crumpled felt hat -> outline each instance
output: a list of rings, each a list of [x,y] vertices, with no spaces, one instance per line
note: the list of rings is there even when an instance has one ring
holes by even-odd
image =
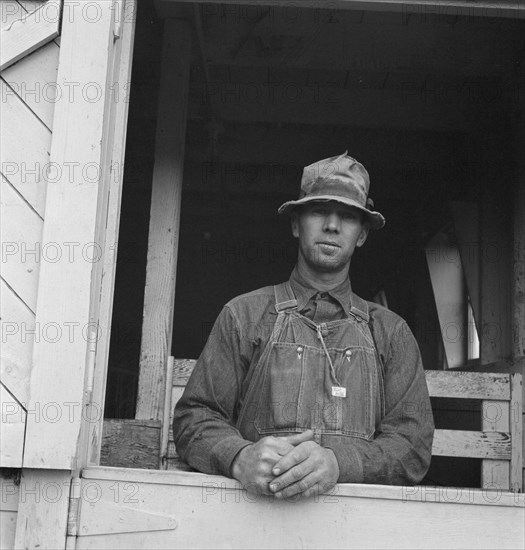
[[[380,213],[373,210],[373,201],[368,196],[370,185],[370,179],[367,170],[355,159],[349,156],[346,151],[341,155],[321,160],[304,168],[301,183],[301,188],[298,200],[285,202],[278,209],[279,214],[290,212],[294,207],[316,201],[337,201],[347,205],[355,207],[364,212],[372,229],[381,229],[385,224],[385,217]]]

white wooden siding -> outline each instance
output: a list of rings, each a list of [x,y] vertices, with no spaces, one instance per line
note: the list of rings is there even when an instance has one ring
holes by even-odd
[[[2,449],[0,465],[4,467],[22,467],[26,418],[25,407],[29,398],[33,348],[34,342],[45,336],[35,322],[40,267],[43,261],[52,260],[56,251],[41,249],[47,187],[46,175],[49,164],[54,108],[50,93],[56,88],[59,46],[52,39],[56,31],[42,38],[50,29],[39,35],[33,24],[37,19],[29,13],[43,6],[45,2],[2,2],[0,13],[2,32],[2,46],[8,45],[3,55],[15,55],[18,62],[9,59],[9,66],[0,73],[1,147],[0,151],[1,227],[2,254],[0,288],[2,347],[0,369],[2,388],[2,402],[9,414],[3,415],[1,428]],[[11,48],[14,34],[18,37],[16,44]],[[24,51],[24,33],[29,34]]]

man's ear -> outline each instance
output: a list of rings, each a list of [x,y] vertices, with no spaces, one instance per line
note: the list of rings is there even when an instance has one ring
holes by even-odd
[[[296,238],[298,238],[299,234],[299,215],[298,213],[295,209],[291,214],[291,219],[292,235]]]
[[[362,229],[357,241],[356,244],[357,247],[361,247],[366,241],[369,231],[370,228],[368,223],[364,223],[362,227]]]

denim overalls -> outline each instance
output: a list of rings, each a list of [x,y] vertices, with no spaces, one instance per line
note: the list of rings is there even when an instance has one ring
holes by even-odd
[[[253,371],[249,374],[250,382],[241,406],[237,426],[244,438],[254,441],[269,435],[285,435],[310,429],[314,430],[314,440],[321,445],[327,436],[343,436],[373,440],[375,428],[384,414],[383,377],[373,338],[369,327],[368,303],[352,293],[352,307],[346,318],[322,323],[318,325],[297,311],[297,303],[289,281],[274,287],[277,317],[272,334]]]

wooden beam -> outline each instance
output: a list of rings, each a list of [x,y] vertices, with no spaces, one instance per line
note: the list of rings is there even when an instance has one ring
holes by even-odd
[[[333,0],[325,3],[319,0],[294,0],[291,4],[292,9],[299,7],[331,10],[338,9],[346,9],[392,11],[403,11],[411,10],[426,13],[448,13],[453,10],[463,14],[473,16],[521,18],[525,17],[523,1],[517,0],[477,0],[475,4],[468,0]],[[242,7],[259,5],[264,6],[285,6],[290,3],[287,0],[163,0],[167,5],[171,2],[188,2],[203,3],[212,5],[217,3],[226,4],[235,4]]]
[[[158,119],[152,192],[143,322],[140,361],[140,370],[136,418],[161,420],[164,397],[164,374],[171,348],[176,276],[183,169],[191,46],[191,34],[189,25],[183,21],[166,20],[164,30],[164,43],[158,107]]]
[[[432,456],[450,456],[470,458],[491,459],[510,460],[512,448],[511,443],[511,437],[509,433],[501,432],[480,432],[460,430],[447,430],[439,429],[435,431],[432,450]],[[504,488],[499,487],[500,491]]]

